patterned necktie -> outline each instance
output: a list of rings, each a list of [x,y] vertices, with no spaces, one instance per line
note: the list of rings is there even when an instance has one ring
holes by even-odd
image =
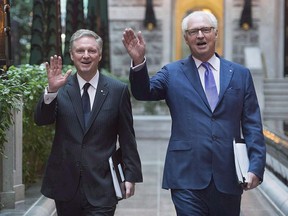
[[[203,62],[202,65],[205,69],[205,90],[206,96],[212,111],[214,111],[215,108],[218,101],[218,95],[215,80],[213,74],[213,73],[208,62]]]
[[[82,99],[82,103],[84,118],[85,128],[87,125],[87,124],[91,110],[90,104],[90,100],[88,92],[88,88],[89,88],[91,84],[90,83],[86,83],[83,88],[84,92],[83,90]]]

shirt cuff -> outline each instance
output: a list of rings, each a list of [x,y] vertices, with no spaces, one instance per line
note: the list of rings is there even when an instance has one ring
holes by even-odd
[[[146,57],[144,57],[144,61],[142,63],[135,66],[133,66],[133,60],[131,60],[131,69],[134,71],[139,71],[143,68],[146,63]]]
[[[54,93],[49,93],[48,91],[48,87],[46,87],[44,93],[44,102],[45,104],[49,104],[57,97],[58,91]]]

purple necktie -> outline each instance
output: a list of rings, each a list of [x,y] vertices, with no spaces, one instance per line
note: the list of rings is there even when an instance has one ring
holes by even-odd
[[[218,101],[218,96],[217,89],[215,81],[213,74],[213,73],[208,62],[203,62],[202,65],[205,69],[205,90],[206,96],[212,111],[214,111],[215,108]]]

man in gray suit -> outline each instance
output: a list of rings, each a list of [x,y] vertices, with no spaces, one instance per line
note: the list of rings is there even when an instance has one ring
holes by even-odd
[[[141,33],[135,34],[133,30],[129,28],[124,31],[122,40],[132,60],[130,74],[131,90],[135,98],[139,100],[165,100],[169,108],[172,119],[172,128],[165,163],[162,188],[171,189],[172,198],[178,216],[238,216],[240,212],[241,195],[243,191],[257,187],[263,178],[266,151],[263,134],[259,107],[250,71],[241,65],[222,59],[215,51],[215,44],[218,36],[217,21],[213,14],[202,11],[194,11],[182,20],[182,30],[185,42],[189,46],[191,53],[188,57],[166,65],[150,79],[145,58],[145,42]],[[234,164],[233,139],[240,139],[240,127],[241,127],[248,150],[250,164],[248,172],[247,185],[239,185]]]
[[[35,115],[35,121],[37,125],[55,124],[55,135],[50,155],[48,160],[41,191],[44,195],[55,200],[56,207],[58,216],[113,216],[118,200],[115,193],[110,172],[108,158],[115,152],[117,139],[121,148],[122,157],[125,167],[125,186],[124,199],[133,196],[135,188],[135,182],[142,182],[142,176],[140,159],[138,154],[133,126],[133,121],[129,90],[126,84],[103,75],[97,69],[102,56],[102,39],[93,31],[82,29],[73,34],[70,41],[70,52],[71,58],[77,70],[76,74],[70,76],[71,70],[62,75],[62,59],[58,56],[51,56],[50,63],[46,63],[48,86],[37,104]]]

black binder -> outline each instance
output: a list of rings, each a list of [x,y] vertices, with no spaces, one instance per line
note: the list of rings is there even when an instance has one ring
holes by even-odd
[[[110,169],[112,177],[114,187],[116,196],[117,196],[118,200],[120,200],[124,198],[125,191],[124,180],[125,182],[124,169],[124,164],[122,158],[122,153],[120,148],[118,148],[116,152],[115,151],[111,157],[109,157],[109,161]]]

